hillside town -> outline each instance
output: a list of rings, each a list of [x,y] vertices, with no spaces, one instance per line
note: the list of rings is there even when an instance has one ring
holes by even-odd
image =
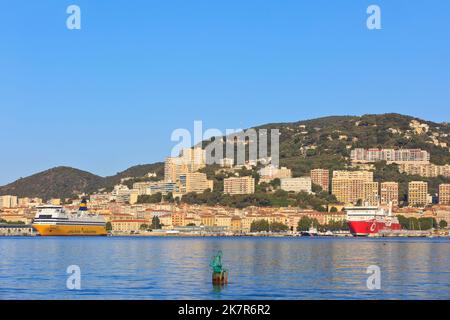
[[[64,206],[67,210],[76,211],[82,199],[87,198],[90,212],[100,215],[106,220],[110,233],[119,235],[158,234],[181,234],[245,235],[255,231],[255,222],[266,221],[269,225],[282,226],[280,230],[293,233],[299,231],[300,221],[306,218],[325,228],[338,223],[342,227],[340,231],[345,235],[346,207],[353,206],[392,207],[393,215],[416,219],[433,219],[443,230],[450,222],[450,184],[440,184],[438,194],[430,194],[427,181],[412,181],[408,183],[407,201],[400,199],[398,181],[374,181],[374,173],[369,166],[379,160],[397,164],[402,168],[411,168],[430,165],[430,155],[427,151],[416,149],[389,150],[385,149],[356,149],[351,152],[352,167],[347,170],[330,170],[326,168],[312,169],[309,176],[293,177],[291,169],[247,161],[244,165],[234,165],[234,159],[223,159],[213,174],[224,176],[220,194],[232,197],[250,196],[262,190],[269,194],[281,194],[287,197],[329,195],[332,201],[312,208],[292,205],[284,206],[229,206],[220,204],[220,202],[201,204],[184,201],[189,196],[214,192],[215,182],[203,171],[207,167],[205,150],[198,147],[183,150],[179,157],[170,157],[165,160],[164,178],[159,181],[155,172],[150,172],[136,183],[136,177],[125,178],[109,192],[104,190],[89,195],[81,194],[75,199],[58,199],[22,198],[12,195],[0,196],[0,234],[11,234],[27,232],[38,207],[46,203],[56,206]],[[366,170],[358,169],[362,164]]]

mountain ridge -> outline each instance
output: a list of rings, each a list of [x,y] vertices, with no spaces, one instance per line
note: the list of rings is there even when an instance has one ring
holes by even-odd
[[[450,125],[444,122],[440,123],[425,120],[415,117],[393,113],[385,114],[372,114],[360,116],[329,116],[292,122],[278,123],[271,123],[254,127],[254,129],[271,129],[276,128],[280,130],[280,165],[292,168],[294,176],[299,176],[308,174],[310,170],[315,168],[344,169],[349,163],[348,159],[352,148],[418,148],[430,151],[432,163],[440,165],[450,163]],[[158,178],[162,178],[164,174],[164,163],[159,162],[151,164],[143,164],[131,167],[112,176],[102,177],[89,172],[69,167],[56,167],[15,181],[0,188],[0,195],[11,194],[21,197],[62,198],[70,197],[81,192],[90,193],[102,189],[109,190],[122,179],[128,177],[139,178],[150,172],[156,172]],[[410,125],[414,122],[429,128],[420,134]],[[445,148],[438,144],[446,144]]]

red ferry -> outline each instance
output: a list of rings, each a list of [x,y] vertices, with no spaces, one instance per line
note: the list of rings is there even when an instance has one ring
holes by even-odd
[[[401,230],[402,228],[397,218],[392,215],[392,207],[387,212],[385,209],[377,207],[367,207],[349,207],[345,208],[347,215],[347,219],[350,231],[354,236],[368,236],[372,234],[377,234],[381,231],[385,230],[389,231],[394,230]]]

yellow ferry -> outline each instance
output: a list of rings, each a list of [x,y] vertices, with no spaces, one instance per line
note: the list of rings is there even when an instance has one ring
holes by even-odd
[[[88,213],[86,201],[83,200],[77,213],[69,213],[61,206],[46,205],[37,207],[37,213],[32,224],[33,228],[42,236],[107,236],[106,223],[102,217],[98,215]]]

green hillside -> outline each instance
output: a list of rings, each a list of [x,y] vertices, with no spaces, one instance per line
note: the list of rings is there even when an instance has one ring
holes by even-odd
[[[348,168],[350,151],[355,148],[419,148],[431,152],[431,162],[438,165],[450,164],[450,127],[448,123],[436,123],[398,114],[383,114],[381,115],[347,116],[334,116],[289,123],[267,124],[254,129],[279,129],[281,134],[280,139],[280,159],[281,165],[292,169],[295,176],[308,175],[311,169],[318,168],[327,168],[331,170]],[[80,192],[90,193],[103,188],[108,191],[123,178],[134,178],[130,181],[143,181],[143,176],[150,172],[156,172],[160,180],[164,176],[164,163],[159,163],[134,166],[111,177],[102,177],[72,168],[62,167],[55,168],[26,178],[20,179],[6,186],[0,188],[0,194],[12,194],[20,196],[39,197],[46,199],[70,197]],[[413,180],[422,180],[429,181],[432,193],[436,192],[438,184],[445,182],[450,183],[450,179],[440,178],[428,179],[400,174],[396,165],[376,164],[375,177],[377,181],[385,181],[392,180],[401,182],[401,194],[405,195],[407,182]],[[412,121],[428,126],[428,130],[423,132],[416,132],[411,125]],[[436,141],[447,146],[436,145]]]

